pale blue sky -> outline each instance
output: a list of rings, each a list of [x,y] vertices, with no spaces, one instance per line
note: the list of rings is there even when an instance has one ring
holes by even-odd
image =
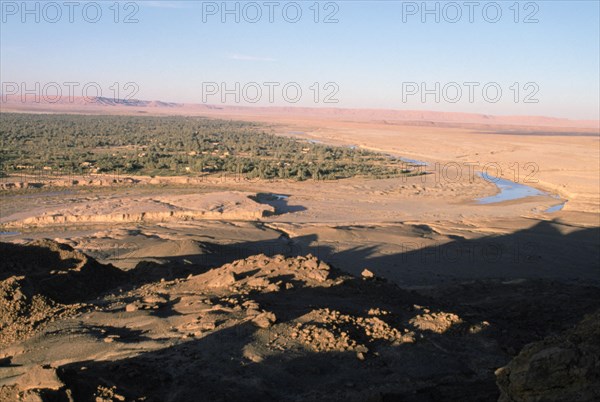
[[[120,3],[119,23],[114,23],[113,1],[100,2],[103,14],[98,23],[85,22],[81,8],[75,10],[73,24],[68,21],[68,8],[62,7],[63,15],[57,23],[47,22],[56,15],[50,7],[43,13],[44,2],[40,2],[40,23],[34,22],[35,15],[25,15],[26,21],[22,22],[21,8],[15,12],[11,5],[21,6],[21,2],[2,1],[3,18],[0,35],[1,82],[35,83],[99,82],[105,96],[111,96],[110,83],[136,82],[140,89],[135,98],[201,103],[203,82],[227,82],[231,88],[235,83],[298,82],[304,93],[297,105],[458,111],[497,114],[544,115],[582,119],[598,119],[599,101],[600,8],[597,0],[519,2],[519,23],[514,22],[514,1],[499,1],[503,15],[497,23],[486,22],[481,8],[491,2],[480,1],[474,13],[474,23],[469,22],[468,9],[459,1],[463,15],[456,24],[445,21],[442,14],[438,24],[430,14],[423,24],[419,10],[413,15],[403,15],[403,10],[410,11],[410,2],[390,1],[335,1],[338,23],[314,23],[313,1],[299,1],[303,16],[297,24],[284,21],[281,7],[291,2],[277,2],[273,24],[268,21],[268,8],[258,1],[264,16],[259,22],[235,21],[233,15],[223,24],[220,14],[203,16],[203,10],[210,11],[210,2],[176,1],[137,1],[136,23],[125,24],[121,21],[134,7],[125,8],[126,2]],[[437,81],[443,86],[451,82],[459,83],[464,94],[456,104],[443,97],[437,104],[431,94],[423,102],[419,94],[402,96],[409,82],[425,83],[432,89]],[[316,104],[310,86],[315,83],[334,82],[339,88],[337,104],[323,104],[323,88]],[[486,102],[481,87],[488,82],[496,82],[504,93],[497,103]],[[324,0],[320,5],[320,19],[336,9]],[[537,88],[538,103],[524,103],[524,96]],[[471,104],[465,82],[478,82]],[[278,88],[275,93],[275,105],[288,105]],[[534,10],[537,23],[524,23],[523,19]],[[521,84],[518,102],[514,100],[514,82]],[[220,96],[210,96],[207,103],[221,103]],[[267,104],[267,86],[264,91],[260,104]],[[488,8],[487,18],[494,18],[494,8]],[[524,90],[523,86],[529,82],[536,83]],[[441,9],[450,2],[438,2]],[[450,99],[457,94],[449,91]]]

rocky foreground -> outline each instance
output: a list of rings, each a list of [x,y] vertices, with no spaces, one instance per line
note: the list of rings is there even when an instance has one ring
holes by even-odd
[[[24,245],[1,243],[0,303],[0,401],[264,401],[268,400],[363,401],[490,401],[591,401],[600,399],[600,315],[592,313],[600,307],[600,288],[545,281],[480,281],[416,291],[406,291],[372,274],[367,268],[360,277],[351,276],[313,257],[254,256],[215,268],[200,265],[160,267],[142,263],[128,272],[102,264],[68,246],[46,240]]]

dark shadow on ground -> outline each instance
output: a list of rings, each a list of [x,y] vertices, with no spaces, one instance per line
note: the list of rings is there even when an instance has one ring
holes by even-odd
[[[260,343],[277,340],[282,335],[277,325],[269,329],[259,329],[247,321],[233,327],[217,329],[204,337],[164,349],[117,361],[86,361],[64,365],[60,371],[61,377],[73,392],[76,400],[89,401],[99,385],[114,387],[123,395],[132,399],[150,394],[148,401],[267,401],[302,400],[324,401],[379,400],[435,401],[443,396],[445,400],[482,401],[498,397],[492,371],[476,368],[477,360],[493,365],[504,365],[509,358],[480,352],[479,339],[459,328],[442,335],[427,334],[427,340],[394,346],[386,340],[370,341],[368,336],[351,326],[342,329],[352,333],[352,337],[368,345],[365,361],[358,359],[355,351],[312,351],[300,342],[289,342],[285,353],[273,349],[265,353],[261,362],[248,360],[245,349],[258,339]],[[330,287],[299,287],[279,292],[251,294],[263,309],[275,312],[279,324],[290,322],[315,309],[329,309],[367,319],[369,309],[378,307],[392,312],[381,319],[396,328],[410,328],[409,320],[415,315],[413,303],[428,303],[428,298],[404,291],[384,281],[366,281],[356,278],[349,278],[342,284]],[[456,348],[456,343],[465,344],[459,354]]]
[[[509,234],[471,239],[455,238],[451,240],[443,238],[432,246],[423,247],[418,239],[399,245],[403,252],[386,255],[377,254],[377,246],[367,245],[346,250],[333,249],[322,243],[307,243],[305,239],[292,239],[297,249],[310,253],[347,271],[356,274],[367,268],[380,275],[391,279],[403,285],[436,285],[483,279],[547,279],[600,285],[600,228],[583,229],[565,235],[560,232],[558,223],[542,221],[532,227]]]
[[[440,400],[473,401],[498,400],[494,370],[503,365],[526,344],[565,330],[581,320],[584,315],[600,308],[600,289],[596,286],[600,272],[600,228],[586,229],[563,235],[554,222],[540,222],[532,227],[506,235],[470,240],[456,238],[443,246],[411,249],[392,255],[377,255],[374,247],[366,246],[340,252],[330,247],[310,248],[319,239],[315,236],[281,238],[274,242],[246,242],[232,246],[217,246],[206,265],[189,266],[179,272],[175,267],[170,279],[179,278],[188,273],[200,273],[224,263],[258,253],[293,255],[312,252],[339,269],[354,271],[367,267],[382,276],[392,268],[397,276],[419,268],[422,275],[443,275],[456,281],[437,281],[437,286],[408,291],[383,280],[367,281],[353,277],[335,286],[311,288],[296,282],[294,288],[274,292],[249,294],[264,309],[276,313],[278,324],[269,330],[259,329],[248,322],[225,328],[217,328],[204,337],[121,360],[73,362],[60,368],[60,376],[74,392],[75,400],[90,401],[98,385],[115,386],[129,401],[148,394],[146,401],[219,401],[331,400],[434,401]],[[364,362],[352,351],[313,352],[291,342],[284,354],[273,350],[265,354],[260,362],[248,360],[245,348],[258,339],[265,344],[278,337],[278,325],[293,321],[313,310],[326,308],[365,318],[371,308],[381,308],[392,312],[383,319],[394,328],[410,328],[410,319],[416,315],[415,304],[433,310],[455,313],[468,324],[488,322],[480,332],[473,333],[464,325],[458,325],[441,334],[424,333],[415,342],[392,345],[383,341],[371,342]],[[141,279],[144,273],[141,266],[134,274]]]
[[[175,267],[168,279],[174,279],[191,273],[197,274],[233,261],[258,254],[273,256],[279,254],[290,257],[312,254],[342,270],[357,275],[366,267],[380,277],[392,278],[397,283],[410,283],[415,276],[424,286],[418,289],[419,294],[429,296],[439,308],[455,312],[460,316],[467,314],[476,316],[483,321],[493,321],[498,331],[508,331],[509,335],[500,337],[502,346],[509,354],[515,354],[527,343],[541,339],[551,333],[557,333],[580,321],[583,315],[600,307],[600,228],[583,229],[564,235],[557,228],[556,223],[543,221],[531,227],[511,234],[469,240],[458,238],[437,246],[418,248],[418,240],[405,246],[406,252],[389,255],[378,254],[375,246],[364,246],[341,251],[319,243],[316,235],[301,236],[290,239],[283,236],[274,241],[245,242],[233,245],[210,245],[212,252],[204,265],[196,267],[191,266],[179,273]],[[138,276],[149,278],[141,268]]]
[[[253,255],[264,254],[268,256],[281,255],[288,257],[304,255],[310,252],[307,248],[300,247],[304,244],[312,244],[319,238],[315,235],[299,236],[293,240],[283,236],[273,240],[255,241],[227,245],[207,242],[202,243],[207,252],[200,255],[164,256],[160,258],[164,261],[160,263],[151,260],[138,263],[134,269],[127,271],[130,279],[129,287],[140,286],[146,283],[151,283],[162,279],[169,280],[184,278],[190,275],[197,275],[239,259],[243,259]]]
[[[24,277],[22,281],[23,291],[28,295],[40,294],[60,303],[77,303],[91,299],[125,281],[128,277],[124,272],[110,265],[103,265],[66,245],[47,240],[41,240],[29,245],[21,245],[9,243],[0,243],[0,280],[4,280],[11,276]]]
[[[306,211],[307,209],[306,207],[299,205],[289,205],[289,195],[266,193],[259,193],[255,196],[251,196],[250,198],[259,203],[268,205],[272,206],[275,210],[274,215],[280,215],[297,212]]]

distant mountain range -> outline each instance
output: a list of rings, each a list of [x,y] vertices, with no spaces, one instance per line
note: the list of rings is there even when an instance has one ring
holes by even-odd
[[[90,103],[99,105],[114,106],[123,106],[146,107],[179,107],[184,106],[181,104],[168,102],[158,101],[149,101],[133,99],[129,100],[121,99],[117,99],[102,97],[95,97],[95,98],[84,100],[84,103]]]
[[[430,125],[435,126],[442,124],[449,125],[487,125],[568,127],[575,128],[600,129],[600,120],[576,120],[539,116],[505,116],[469,113],[429,111],[382,109],[358,109],[321,107],[241,106],[197,104],[166,102],[157,100],[117,99],[102,97],[93,97],[89,98],[79,97],[71,98],[65,97],[51,102],[40,97],[37,101],[31,94],[23,101],[20,95],[0,95],[0,104],[2,112],[60,113],[109,114],[137,114],[141,113],[161,115],[178,115],[237,116],[248,116],[299,117],[317,119],[330,119],[377,122],[383,124],[408,124],[424,126]]]

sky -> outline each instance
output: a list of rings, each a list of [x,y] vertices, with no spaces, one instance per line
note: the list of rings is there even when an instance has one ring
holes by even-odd
[[[483,113],[501,115],[540,115],[578,119],[599,119],[600,1],[441,1],[437,2],[383,1],[244,1],[236,2],[166,1],[98,2],[32,1],[1,1],[0,37],[0,93],[27,92],[45,96],[101,96],[192,103],[321,107],[377,108]]]

